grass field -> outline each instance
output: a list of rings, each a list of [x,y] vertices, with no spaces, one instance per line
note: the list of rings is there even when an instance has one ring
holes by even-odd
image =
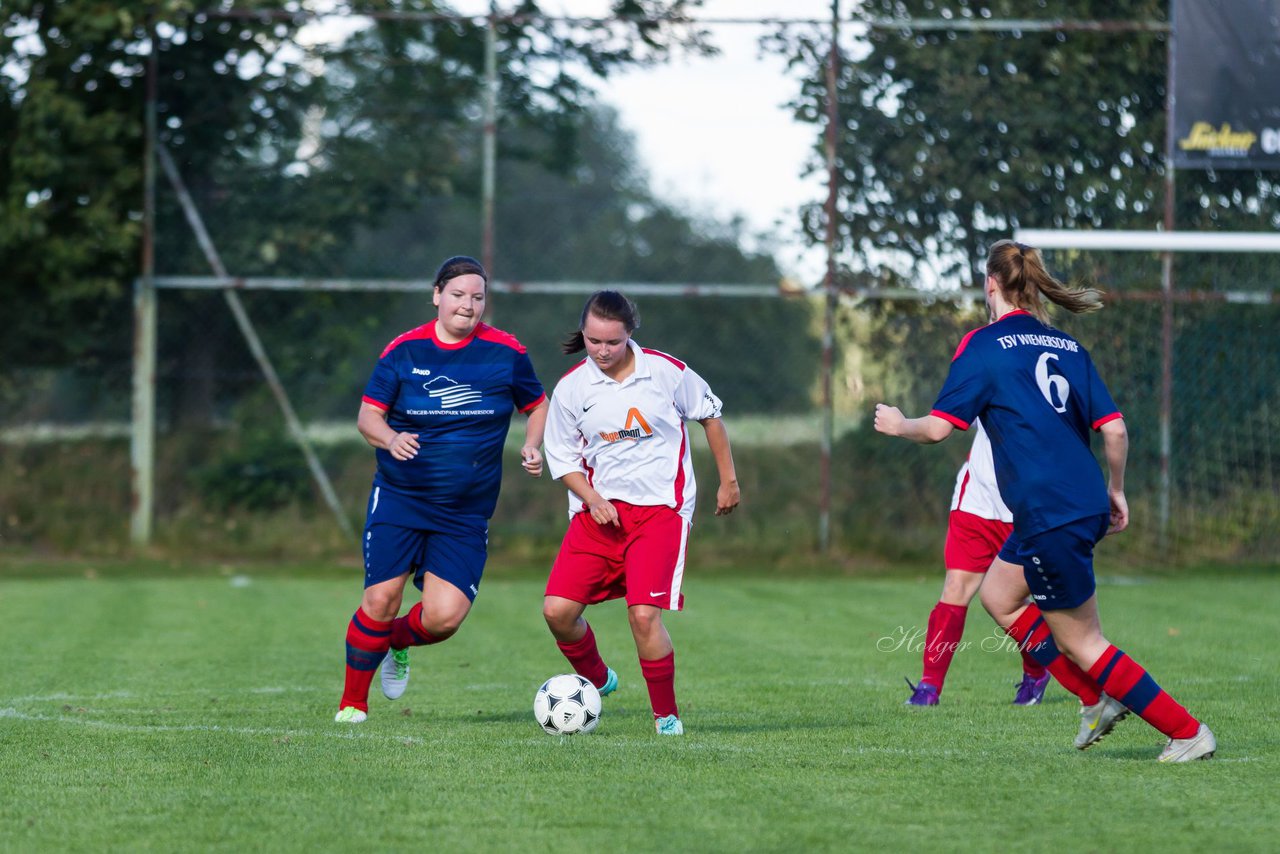
[[[588,611],[607,659],[623,679],[595,734],[562,739],[542,734],[529,709],[537,684],[566,667],[541,621],[539,579],[491,577],[462,633],[441,647],[414,651],[412,682],[400,702],[374,695],[369,722],[353,729],[331,723],[341,685],[343,631],[358,596],[358,579],[315,570],[198,572],[180,579],[120,567],[47,578],[0,572],[0,644],[0,851],[222,850],[311,851],[623,850],[627,851],[994,850],[1117,851],[1274,850],[1280,681],[1271,647],[1280,595],[1274,574],[1190,576],[1103,585],[1101,595],[1107,633],[1218,733],[1218,759],[1171,768],[1154,762],[1164,739],[1135,717],[1087,754],[1072,750],[1077,706],[1055,685],[1040,708],[1010,707],[1018,666],[1014,652],[983,649],[991,624],[976,607],[939,708],[905,709],[903,676],[918,677],[919,654],[892,641],[922,625],[941,580],[691,578],[686,612],[671,617],[685,738],[657,739],[622,608],[617,602]]]

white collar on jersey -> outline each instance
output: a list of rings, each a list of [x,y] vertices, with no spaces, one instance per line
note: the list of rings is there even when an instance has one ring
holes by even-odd
[[[628,339],[628,345],[634,356],[635,360],[633,373],[626,378],[621,384],[637,378],[648,378],[651,374],[648,364],[648,357],[639,344],[632,339]],[[593,360],[588,357],[586,361],[588,368],[592,371],[591,380],[593,384],[618,382],[605,375]]]

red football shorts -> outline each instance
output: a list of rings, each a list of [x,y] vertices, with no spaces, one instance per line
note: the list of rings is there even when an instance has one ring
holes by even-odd
[[[945,568],[980,573],[986,572],[1013,529],[1012,523],[988,519],[960,510],[953,510],[950,514],[944,552]]]
[[[613,501],[619,516],[619,525],[598,525],[586,510],[576,513],[571,520],[548,579],[546,594],[590,605],[625,596],[627,605],[653,605],[666,610],[680,610],[683,606],[682,585],[689,523],[672,508],[665,506],[639,506]]]

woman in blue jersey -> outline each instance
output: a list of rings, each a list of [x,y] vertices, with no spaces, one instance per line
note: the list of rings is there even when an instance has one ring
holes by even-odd
[[[380,667],[383,693],[391,700],[403,695],[408,679],[408,647],[445,641],[458,630],[476,598],[486,558],[488,521],[496,505],[501,482],[502,452],[514,410],[528,415],[521,457],[527,474],[540,477],[543,463],[540,450],[549,404],[524,347],[514,337],[481,322],[487,294],[487,273],[476,260],[462,255],[445,260],[435,276],[433,300],[438,318],[396,337],[382,352],[364,393],[356,426],[376,452],[377,468],[369,501],[363,539],[365,577],[363,598],[347,629],[345,686],[335,721],[359,724],[367,719],[369,686]],[[397,619],[408,579],[422,591],[422,600]]]
[[[1047,273],[1037,249],[1003,239],[992,246],[986,264],[985,295],[992,322],[965,335],[953,358],[947,379],[929,415],[908,419],[895,407],[877,404],[874,427],[880,432],[922,443],[942,442],[957,427],[965,431],[979,417],[991,439],[999,491],[1013,513],[1013,531],[983,584],[981,599],[998,623],[1020,641],[1038,643],[1041,663],[1063,656],[1098,699],[1082,708],[1083,721],[1074,746],[1087,750],[1132,710],[1169,738],[1159,761],[1176,762],[1211,757],[1217,747],[1213,733],[1164,692],[1144,669],[1106,639],[1101,632],[1093,570],[1093,549],[1105,534],[1123,530],[1129,521],[1124,485],[1128,440],[1124,421],[1086,351],[1074,338],[1047,325],[1046,299],[1076,314],[1101,309],[1101,293],[1093,289],[1071,289]],[[1090,431],[1101,431],[1109,478],[1105,482],[1090,447]]]

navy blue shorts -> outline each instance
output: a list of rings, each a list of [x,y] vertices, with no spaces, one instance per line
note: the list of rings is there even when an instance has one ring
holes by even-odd
[[[1010,534],[998,556],[1001,560],[1022,566],[1027,584],[1037,605],[1043,611],[1075,608],[1085,602],[1095,593],[1096,585],[1093,569],[1093,549],[1105,534],[1109,525],[1109,513],[1083,519],[1022,539],[1015,533]]]
[[[459,514],[422,499],[374,486],[369,499],[363,541],[365,588],[412,572],[415,587],[422,590],[424,574],[428,572],[451,583],[474,602],[487,557],[487,518]]]

